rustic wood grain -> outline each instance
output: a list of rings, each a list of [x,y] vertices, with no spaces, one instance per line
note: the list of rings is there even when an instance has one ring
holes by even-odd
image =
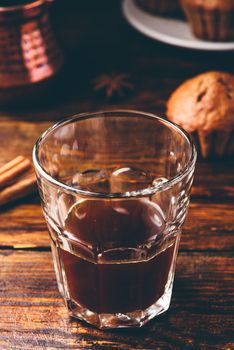
[[[231,299],[234,293],[233,276],[234,257],[223,255],[188,253],[179,254],[174,292],[170,311],[154,320],[142,330],[99,331],[69,317],[58,293],[53,269],[51,256],[49,252],[16,252],[6,250],[0,253],[0,310],[1,314],[0,323],[1,334],[0,339],[0,349],[94,349],[143,349],[147,350],[160,349],[227,349],[232,346],[234,321],[229,317],[234,309]]]
[[[37,123],[20,121],[18,122],[9,121],[5,122],[0,120],[0,138],[1,142],[0,153],[0,163],[3,164],[8,161],[14,158],[20,154],[27,157],[31,157],[33,147],[36,141],[39,137],[51,124],[47,122]]]

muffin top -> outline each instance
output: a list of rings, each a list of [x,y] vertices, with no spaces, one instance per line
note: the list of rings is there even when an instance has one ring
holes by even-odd
[[[234,129],[234,75],[222,72],[211,71],[206,73],[201,74],[191,79],[186,81],[175,90],[170,97],[167,104],[167,113],[168,119],[176,123],[189,132],[198,131],[229,130]]]
[[[183,5],[190,4],[190,5],[208,8],[217,9],[229,10],[234,8],[234,1],[232,0],[180,0],[181,4]]]

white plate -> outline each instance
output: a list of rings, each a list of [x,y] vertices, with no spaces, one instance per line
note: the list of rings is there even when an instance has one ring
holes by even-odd
[[[165,18],[148,14],[135,5],[134,0],[123,0],[123,12],[126,18],[131,25],[139,31],[148,36],[152,38],[168,44],[183,47],[201,50],[223,51],[234,50],[234,42],[212,42],[208,41],[200,40],[194,37],[187,22],[177,19]]]

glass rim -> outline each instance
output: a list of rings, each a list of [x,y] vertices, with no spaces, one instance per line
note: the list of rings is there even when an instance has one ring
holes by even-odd
[[[112,110],[103,110],[92,112],[80,113],[62,120],[56,123],[49,128],[39,137],[34,146],[32,155],[34,166],[40,176],[54,186],[64,190],[64,192],[75,194],[83,197],[106,198],[120,198],[143,197],[152,195],[158,192],[164,191],[174,186],[190,173],[194,167],[197,157],[197,152],[193,141],[190,135],[178,125],[162,117],[160,117],[152,113],[129,109],[114,109]],[[62,126],[64,126],[72,122],[77,121],[103,116],[110,114],[116,114],[114,113],[127,116],[127,114],[138,115],[144,118],[156,119],[177,131],[186,139],[191,149],[191,156],[184,169],[179,173],[170,179],[160,184],[133,191],[111,193],[95,192],[84,190],[68,185],[56,179],[47,172],[43,167],[39,159],[39,150],[42,143],[50,133]]]

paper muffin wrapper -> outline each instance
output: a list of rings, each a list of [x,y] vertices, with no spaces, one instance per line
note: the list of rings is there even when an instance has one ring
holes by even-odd
[[[207,40],[214,41],[224,41],[234,39],[234,8],[230,11],[218,9],[214,9],[204,8],[201,6],[196,6],[196,4],[184,4],[183,7],[185,13],[191,26],[193,32],[196,37]]]
[[[200,131],[192,133],[192,135],[198,150],[202,157],[206,159],[210,157],[215,157],[219,158],[227,156],[230,156],[234,154],[234,131],[217,131],[209,132]]]
[[[150,12],[156,14],[167,14],[175,12],[179,9],[179,1],[177,0],[135,0],[135,3],[140,6],[139,7],[148,12]]]

